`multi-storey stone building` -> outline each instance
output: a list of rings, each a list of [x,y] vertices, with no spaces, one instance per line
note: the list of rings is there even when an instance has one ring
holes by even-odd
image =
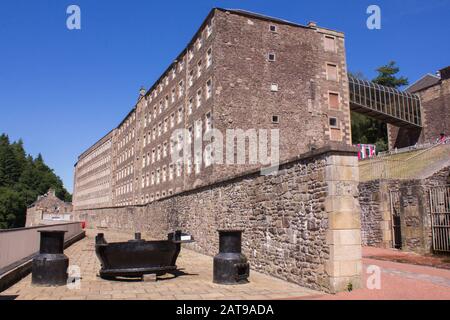
[[[226,155],[231,155],[237,163],[236,136],[227,134],[227,130],[241,130],[249,141],[257,140],[269,149],[278,129],[280,162],[326,145],[332,140],[351,145],[350,113],[346,57],[343,33],[319,27],[314,22],[304,26],[282,20],[238,10],[213,9],[188,45],[148,91],[142,89],[135,106],[121,124],[80,156],[75,168],[74,207],[80,209],[115,207],[146,204],[161,198],[226,179],[263,166],[261,159],[255,155],[259,150],[251,148],[245,156],[245,164],[226,164]],[[216,149],[221,139],[217,132],[224,136],[223,151]],[[183,160],[174,160],[173,154],[183,150]],[[262,140],[262,130],[268,130],[268,141]],[[198,141],[203,141],[200,151],[194,147]]]
[[[389,146],[390,149],[406,147],[419,143],[433,143],[437,141],[442,134],[450,137],[450,66],[439,71],[438,75],[427,74],[407,88],[406,91],[418,95],[421,101],[422,124],[422,128],[399,128],[392,125],[388,125]]]

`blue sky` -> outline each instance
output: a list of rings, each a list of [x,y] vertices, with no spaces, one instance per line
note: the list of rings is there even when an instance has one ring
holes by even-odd
[[[414,81],[425,73],[432,72],[449,65],[450,0],[396,0],[382,1],[349,0],[335,1],[269,0],[215,1],[211,0],[191,1],[182,0],[158,1],[130,0],[125,1],[87,0],[42,0],[38,1],[0,0],[0,132],[6,132],[12,140],[23,139],[27,151],[34,155],[42,153],[45,160],[63,180],[67,188],[72,192],[73,180],[73,167],[78,155],[118,124],[134,105],[140,86],[150,87],[188,42],[212,7],[239,8],[278,17],[303,24],[312,20],[325,27],[345,32],[348,66],[351,71],[364,73],[369,79],[375,77],[374,69],[392,60],[397,61],[404,75]],[[66,9],[71,3],[81,7],[82,31],[69,31],[66,27]],[[366,8],[372,4],[380,5],[382,12],[382,30],[369,30],[366,26]]]

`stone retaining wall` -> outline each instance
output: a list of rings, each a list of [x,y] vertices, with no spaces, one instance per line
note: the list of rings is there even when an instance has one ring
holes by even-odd
[[[450,171],[450,166],[438,172],[426,179],[420,180],[378,180],[360,183],[359,188],[359,201],[361,205],[361,226],[362,244],[370,246],[389,248],[393,247],[392,236],[392,218],[390,192],[398,193],[399,202],[397,205],[399,209],[401,223],[402,245],[402,249],[422,253],[430,253],[432,250],[431,220],[429,206],[429,191],[431,187],[445,185],[449,183]]]
[[[338,149],[328,148],[312,152],[282,165],[277,176],[260,176],[259,172],[251,173],[207,187],[183,193],[143,206],[86,210],[75,213],[77,219],[86,220],[89,228],[103,227],[125,231],[141,231],[151,238],[165,238],[168,232],[177,229],[191,233],[197,242],[190,247],[199,252],[212,256],[218,253],[218,229],[243,229],[243,252],[249,258],[252,269],[314,289],[334,292],[346,289],[350,282],[354,288],[360,287],[361,259],[359,208],[357,197],[358,173],[357,160],[353,148]]]

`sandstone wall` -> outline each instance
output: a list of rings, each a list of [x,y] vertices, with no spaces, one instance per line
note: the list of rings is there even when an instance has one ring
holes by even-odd
[[[76,213],[78,219],[87,221],[88,227],[95,228],[102,227],[119,230],[144,232],[147,238],[165,238],[168,232],[178,229],[191,233],[197,242],[189,247],[199,252],[212,256],[218,253],[218,229],[243,229],[243,252],[249,258],[252,269],[315,289],[329,291],[343,291],[350,282],[355,287],[360,286],[361,258],[359,208],[357,197],[357,160],[354,153],[331,150],[319,150],[282,165],[278,175],[263,177],[257,172],[217,183],[211,186],[183,193],[142,206],[85,210]]]

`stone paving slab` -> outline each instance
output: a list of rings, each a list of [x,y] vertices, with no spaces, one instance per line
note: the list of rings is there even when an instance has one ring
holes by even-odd
[[[158,278],[158,282],[126,281],[106,281],[96,276],[100,268],[100,264],[95,254],[94,241],[97,230],[87,230],[87,237],[64,251],[70,260],[70,265],[78,265],[81,270],[81,288],[69,290],[66,286],[53,288],[32,287],[31,282],[31,274],[12,287],[0,294],[0,296],[16,296],[16,300],[147,300],[260,300],[287,299],[311,296],[323,295],[323,293],[309,289],[253,271],[251,271],[250,284],[225,286],[212,283],[213,273],[212,267],[213,263],[212,258],[183,248],[177,261],[178,268],[185,274],[177,277],[170,275]],[[115,242],[126,241],[132,238],[132,234],[126,234],[106,231],[102,231],[109,242]]]

